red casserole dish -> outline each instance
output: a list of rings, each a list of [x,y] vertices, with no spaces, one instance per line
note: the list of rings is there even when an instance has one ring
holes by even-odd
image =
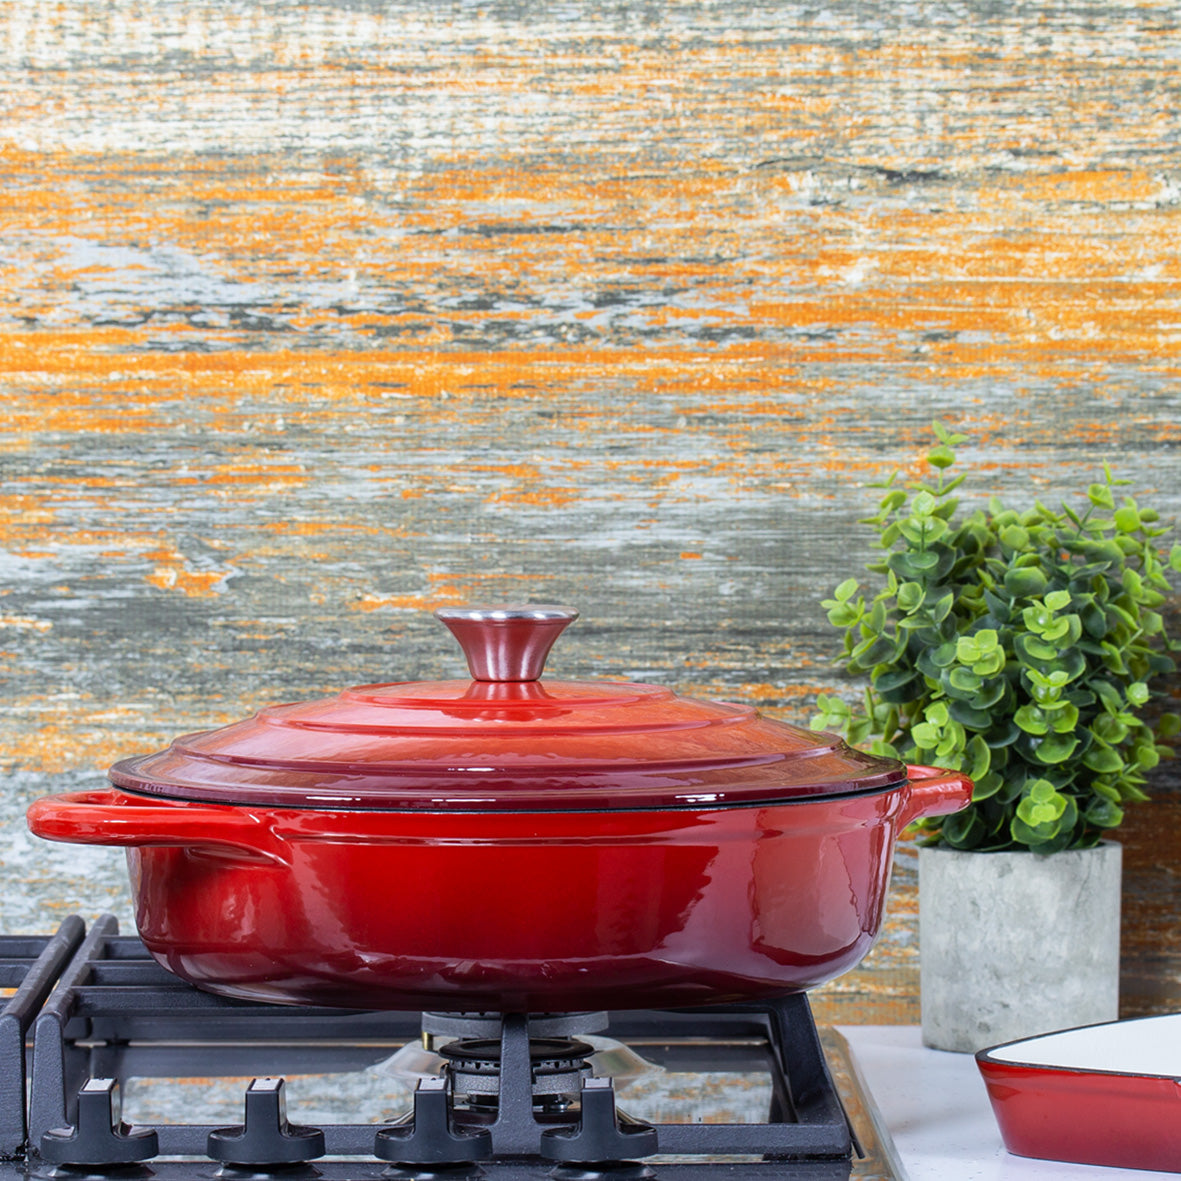
[[[983,1049],[976,1056],[1007,1150],[1019,1156],[1163,1172],[1181,1172],[1181,1013],[1076,1028]]]
[[[615,681],[539,681],[548,646],[577,612],[532,606],[439,611],[464,645],[473,680],[367,685],[321,701],[275,706],[230,727],[178,739],[168,750],[116,764],[110,790],[66,794],[35,801],[27,816],[32,831],[51,840],[126,847],[139,931],[151,954],[175,973],[213,992],[270,1001],[378,1008],[555,1012],[725,1003],[807,989],[850,969],[866,954],[881,924],[896,836],[910,821],[964,807],[973,789],[966,776],[870,757],[838,740],[764,718],[749,707],[677,697],[667,689]]]

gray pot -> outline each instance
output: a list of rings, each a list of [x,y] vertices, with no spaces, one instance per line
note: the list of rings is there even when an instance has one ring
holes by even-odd
[[[1041,856],[1029,853],[975,853],[930,846],[919,849],[920,975],[923,1041],[933,1048],[966,1052],[1046,1032],[1118,1019],[1121,845],[1105,841],[1094,848]]]

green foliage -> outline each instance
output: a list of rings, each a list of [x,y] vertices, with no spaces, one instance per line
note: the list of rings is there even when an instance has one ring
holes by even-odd
[[[1105,464],[1103,481],[1090,484],[1082,511],[1064,505],[1057,512],[1038,501],[1018,511],[992,499],[986,508],[963,514],[954,493],[966,476],[948,477],[965,438],[936,423],[937,445],[927,456],[937,478],[898,489],[891,478],[870,523],[882,557],[868,566],[885,584],[871,600],[850,577],[822,604],[845,639],[840,664],[868,681],[862,712],[837,697],[821,696],[813,728],[835,730],[875,753],[967,772],[976,784],[972,804],[959,814],[920,821],[929,842],[982,851],[1026,849],[1044,853],[1090,846],[1122,820],[1124,803],[1144,799],[1145,774],[1170,750],[1157,742],[1181,731],[1181,719],[1168,713],[1152,722],[1143,716],[1152,678],[1175,668],[1159,608],[1170,588],[1165,569],[1181,570],[1181,545],[1161,555],[1159,514],[1116,490],[1129,481],[1115,479]]]

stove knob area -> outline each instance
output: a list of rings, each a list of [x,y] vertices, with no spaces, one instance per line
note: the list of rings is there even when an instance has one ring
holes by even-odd
[[[285,1081],[281,1078],[255,1078],[246,1090],[244,1124],[215,1130],[208,1135],[206,1150],[208,1157],[228,1165],[254,1167],[300,1164],[323,1156],[325,1152],[324,1132],[317,1128],[293,1125],[287,1122],[285,1100]]]
[[[617,1111],[612,1080],[608,1078],[591,1078],[583,1081],[580,1096],[580,1120],[576,1127],[551,1129],[542,1133],[540,1147],[541,1155],[549,1160],[572,1163],[597,1162],[634,1162],[639,1158],[655,1154],[658,1149],[658,1133],[656,1128],[632,1119]],[[641,1171],[628,1176],[651,1176]]]
[[[433,614],[450,629],[462,647],[473,679],[482,682],[532,682],[540,679],[550,648],[562,631],[580,616],[574,608],[552,605],[506,605],[502,606],[438,608]]]
[[[460,1166],[492,1158],[492,1137],[488,1129],[458,1130],[452,1128],[449,1114],[450,1100],[446,1079],[438,1075],[420,1080],[415,1092],[412,1118],[408,1122],[381,1129],[375,1136],[374,1153],[379,1159],[405,1166]]]
[[[91,1167],[133,1165],[156,1156],[160,1149],[156,1130],[129,1126],[122,1122],[118,1082],[113,1079],[89,1079],[78,1093],[76,1127],[48,1130],[40,1138],[39,1151],[43,1161],[57,1165]]]

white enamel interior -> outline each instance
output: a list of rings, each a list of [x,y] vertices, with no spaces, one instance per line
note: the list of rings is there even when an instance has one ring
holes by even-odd
[[[990,1057],[998,1061],[1056,1068],[1068,1068],[1181,1078],[1181,1013],[1092,1026],[1034,1037],[991,1051]]]

